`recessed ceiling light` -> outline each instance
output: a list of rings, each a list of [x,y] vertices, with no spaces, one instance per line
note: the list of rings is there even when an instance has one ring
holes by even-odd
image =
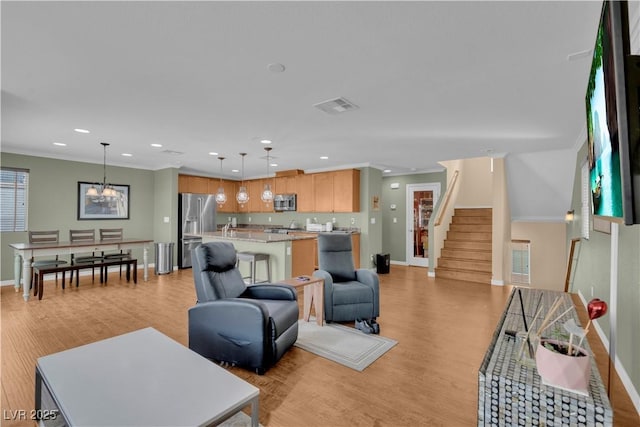
[[[208,154],[212,156],[218,156],[218,153],[216,152],[209,152]]]
[[[232,169],[231,172],[236,173],[240,172],[239,171],[238,169]]]
[[[153,147],[159,148],[162,147],[162,144],[155,143],[151,143],[153,144],[149,144]]]
[[[383,170],[383,173],[390,173],[391,171],[391,169],[387,169]]]
[[[87,134],[91,132],[90,131],[85,129],[77,128],[75,128],[74,131],[79,133],[83,133]]]
[[[132,157],[133,155],[129,153],[122,153],[121,155],[125,157]]]
[[[321,156],[320,159],[325,160],[326,160],[330,157],[326,156]]]
[[[266,139],[262,139],[260,142],[263,144],[270,144],[273,142],[270,140]]]
[[[66,143],[54,142],[53,145],[59,146],[63,147],[67,145]]]
[[[279,165],[276,163],[271,163],[270,166],[272,167],[276,167]]]

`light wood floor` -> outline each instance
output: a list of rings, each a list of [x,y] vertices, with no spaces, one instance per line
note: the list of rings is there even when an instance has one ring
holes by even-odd
[[[381,275],[381,315],[379,319],[382,335],[398,340],[399,344],[363,372],[352,370],[297,348],[291,349],[276,366],[262,376],[237,368],[229,368],[235,374],[260,388],[260,423],[268,426],[477,426],[477,392],[478,370],[511,288],[427,278],[425,269],[393,265],[390,274]],[[187,309],[196,302],[190,269],[163,276],[151,276],[148,282],[140,281],[137,286],[117,280],[117,274],[111,274],[109,285],[104,287],[83,275],[80,287],[63,291],[51,281],[45,284],[44,300],[24,302],[21,293],[15,293],[13,287],[2,287],[1,292],[1,401],[4,419],[10,410],[32,410],[34,402],[34,366],[38,357],[146,327],[152,326],[182,344],[187,345]],[[638,426],[640,420],[619,380],[615,377],[612,388],[615,426]],[[595,333],[591,331],[589,340],[599,365],[603,380],[607,383],[607,356]],[[3,419],[2,424],[8,426],[33,424],[13,422]],[[585,311],[577,304],[584,323]]]

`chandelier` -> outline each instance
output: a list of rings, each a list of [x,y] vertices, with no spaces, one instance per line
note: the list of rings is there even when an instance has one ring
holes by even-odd
[[[261,195],[262,202],[268,203],[273,201],[273,193],[271,189],[271,185],[268,182],[269,176],[270,154],[272,147],[264,147],[264,149],[267,153],[267,177],[265,182],[264,189]]]
[[[249,195],[246,188],[244,184],[244,157],[245,157],[247,153],[239,153],[242,157],[242,164],[241,185],[237,194],[236,195],[236,199],[238,203],[242,205],[246,204],[249,200]]]
[[[215,199],[219,207],[223,206],[227,199],[226,195],[224,192],[224,190],[222,182],[222,163],[225,158],[226,157],[217,157],[220,161],[220,182],[219,186],[218,191],[215,196]]]
[[[104,155],[103,156],[103,179],[102,183],[96,184],[92,184],[90,188],[86,191],[86,196],[93,198],[99,198],[103,199],[106,198],[115,197],[119,194],[113,187],[112,185],[107,183],[106,174],[106,149],[111,144],[104,142],[99,143],[103,146]]]

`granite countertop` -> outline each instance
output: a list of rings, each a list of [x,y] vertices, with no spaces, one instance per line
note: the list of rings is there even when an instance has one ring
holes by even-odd
[[[241,241],[247,241],[265,243],[273,243],[316,238],[316,235],[312,233],[306,235],[302,234],[290,234],[268,233],[260,231],[239,231],[231,230],[227,233],[219,232],[210,232],[201,234],[202,237],[224,240]]]

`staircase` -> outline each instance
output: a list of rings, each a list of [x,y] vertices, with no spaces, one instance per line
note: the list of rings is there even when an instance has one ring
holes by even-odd
[[[470,208],[468,209],[455,209],[454,215],[435,271],[436,278],[442,278],[490,284],[492,276],[492,208]]]

